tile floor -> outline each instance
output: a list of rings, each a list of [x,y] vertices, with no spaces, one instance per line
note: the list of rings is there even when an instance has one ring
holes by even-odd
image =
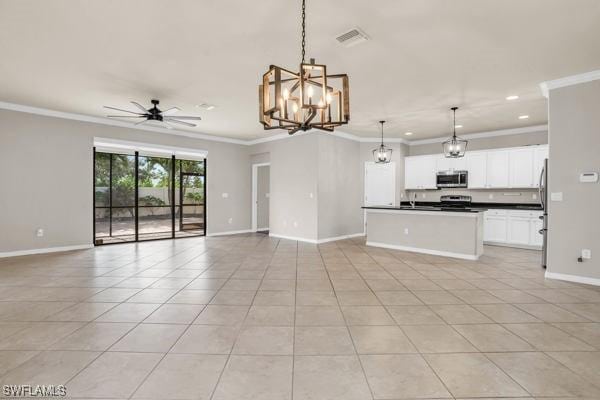
[[[445,399],[496,398],[541,399],[600,398],[600,288],[544,279],[539,263],[540,252],[486,246],[482,260],[473,262],[365,247],[362,238],[316,246],[252,234],[215,238],[195,238],[158,242],[106,246],[84,251],[0,260],[0,384],[65,384],[70,398],[261,400]]]

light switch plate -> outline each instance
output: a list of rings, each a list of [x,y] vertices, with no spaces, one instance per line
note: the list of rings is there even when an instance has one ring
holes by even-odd
[[[563,192],[552,192],[551,195],[551,201],[555,201],[558,202],[563,201]]]
[[[222,198],[228,198],[229,194],[228,196],[228,193],[222,193]]]
[[[591,259],[591,250],[589,249],[582,249],[581,255],[583,259]]]

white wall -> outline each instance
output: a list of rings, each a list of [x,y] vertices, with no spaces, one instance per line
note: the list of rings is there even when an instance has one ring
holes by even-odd
[[[318,179],[318,239],[324,239],[356,234],[363,232],[362,194],[363,190],[360,180],[361,173],[360,156],[360,144],[355,141],[325,134],[319,134],[318,139],[319,150],[318,163],[319,172]]]
[[[581,172],[600,172],[600,79],[587,83],[551,90],[549,94],[550,149],[549,164],[549,192],[563,192],[563,201],[549,201],[548,253],[547,272],[554,274],[561,274],[596,279],[596,284],[600,284],[600,183],[580,183],[578,179]],[[581,254],[581,249],[591,249],[593,258],[580,263],[576,260]]]
[[[270,192],[270,166],[261,166],[257,168],[257,199],[256,207],[257,229],[264,229],[269,227],[269,208],[270,198],[269,200]]]
[[[92,180],[93,172],[92,159],[93,137],[101,137],[207,150],[207,233],[249,229],[251,221],[251,174],[248,146],[195,139],[185,137],[43,116],[4,110],[0,110],[0,252],[7,252],[56,247],[91,244],[93,228],[92,211]],[[46,231],[44,237],[39,238],[34,234],[39,227]],[[229,193],[227,200],[221,197],[222,193]]]

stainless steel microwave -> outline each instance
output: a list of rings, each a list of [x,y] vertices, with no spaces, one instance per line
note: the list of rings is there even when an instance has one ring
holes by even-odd
[[[468,171],[439,171],[436,176],[436,184],[437,188],[468,188]]]

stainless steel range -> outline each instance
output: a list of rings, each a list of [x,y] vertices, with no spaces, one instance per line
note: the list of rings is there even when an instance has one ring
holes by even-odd
[[[464,195],[444,195],[440,197],[441,208],[470,208],[472,201],[472,197]]]

